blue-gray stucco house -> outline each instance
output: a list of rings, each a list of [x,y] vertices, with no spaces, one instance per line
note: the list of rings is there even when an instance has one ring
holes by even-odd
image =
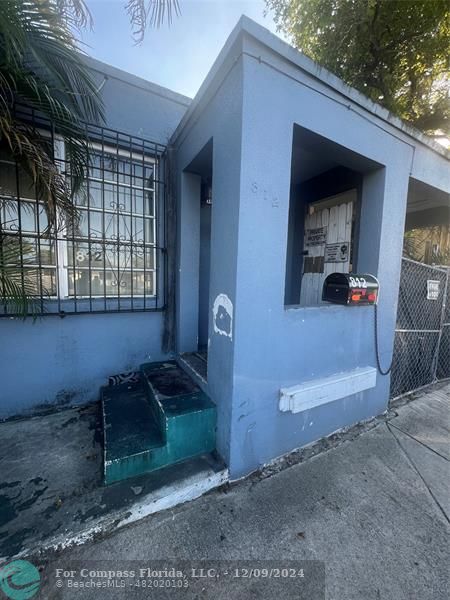
[[[0,418],[33,412],[41,405],[94,402],[110,376],[135,371],[141,363],[176,360],[217,407],[216,447],[234,480],[294,449],[387,410],[390,378],[378,370],[374,336],[374,305],[348,306],[324,302],[320,294],[325,276],[335,271],[375,275],[379,282],[378,323],[379,362],[386,368],[392,357],[404,227],[410,197],[422,210],[449,206],[450,176],[449,152],[377,105],[249,19],[241,17],[193,101],[185,97],[94,60],[86,58],[105,100],[107,133],[93,140],[100,153],[116,154],[114,181],[94,173],[90,180],[92,199],[85,208],[87,233],[77,239],[66,236],[41,269],[52,288],[43,316],[35,321],[0,318]],[[107,243],[131,247],[130,267],[112,261],[106,266]],[[126,211],[127,201],[119,196],[127,184],[131,206],[141,205],[139,219]],[[114,212],[116,234],[108,238],[104,219]],[[139,139],[155,148],[156,161],[146,150],[139,154]],[[117,233],[124,219],[129,219],[126,239]],[[153,174],[152,186],[145,183],[147,162]],[[139,252],[132,236],[143,229]],[[133,172],[143,185],[138,195],[133,182]],[[95,243],[104,248],[97,268]],[[29,232],[29,239],[37,240],[39,230]],[[151,195],[152,209],[145,209],[145,202]],[[91,222],[104,221],[95,231]],[[117,198],[108,204],[107,193]]]

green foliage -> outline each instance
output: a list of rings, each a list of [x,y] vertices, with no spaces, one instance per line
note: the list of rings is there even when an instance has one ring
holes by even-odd
[[[16,161],[20,169],[27,173],[47,214],[49,230],[56,228],[60,218],[75,218],[77,214],[71,199],[84,179],[89,148],[85,135],[85,122],[100,122],[103,118],[103,108],[93,80],[81,57],[73,31],[77,26],[82,27],[90,22],[90,14],[82,0],[2,0],[0,15],[0,150]],[[25,277],[17,265],[20,260],[20,241],[2,234],[0,238],[0,298],[24,316],[30,308],[33,289],[30,270]],[[27,106],[50,119],[57,133],[64,141],[71,178],[70,183],[53,162],[53,150],[45,133],[17,118],[14,108],[17,104]]]
[[[24,317],[28,314],[35,312],[35,300],[33,299],[36,289],[36,270],[31,268],[25,269],[22,268],[23,257],[29,250],[26,244],[22,244],[19,238],[11,236],[0,235],[0,298],[2,303],[6,308],[8,314],[19,315]]]
[[[56,227],[60,218],[75,218],[77,214],[71,199],[84,179],[89,149],[85,134],[85,122],[100,122],[103,118],[103,108],[93,80],[81,57],[73,31],[77,27],[82,27],[90,22],[90,14],[82,0],[2,0],[0,15],[0,150],[17,162],[19,168],[28,174],[39,198],[46,210],[49,230]],[[33,288],[29,276],[24,276],[16,265],[19,258],[20,242],[3,234],[0,238],[0,299],[13,306],[19,314],[25,315],[30,307]],[[53,150],[45,133],[17,118],[14,108],[17,104],[25,105],[50,119],[57,133],[64,141],[71,178],[70,184],[53,162]]]
[[[77,30],[92,25],[91,15],[84,0],[1,0],[0,13],[0,151],[11,157],[29,176],[36,191],[36,195],[45,207],[48,223],[47,234],[65,221],[77,219],[77,212],[72,201],[73,194],[80,190],[89,162],[89,143],[85,136],[85,123],[101,123],[104,119],[103,104],[90,73],[83,60],[75,34]],[[33,306],[32,296],[35,291],[31,269],[26,269],[26,276],[21,267],[25,250],[19,239],[2,234],[0,227],[0,301],[11,307],[17,314],[26,315]],[[136,41],[142,41],[147,26],[160,26],[166,19],[170,23],[174,15],[180,14],[178,0],[123,0]],[[64,143],[66,163],[70,178],[59,171],[53,160],[53,149],[44,133],[17,118],[14,108],[17,104],[29,107],[48,118]],[[0,209],[8,200],[0,197]]]
[[[170,26],[174,15],[179,16],[181,12],[178,0],[128,0],[126,6],[126,10],[129,16],[131,26],[133,31],[133,35],[137,43],[141,43],[144,38],[145,32],[148,26],[159,27],[167,20]]]
[[[296,47],[373,100],[381,104],[415,126],[429,133],[440,131],[449,134],[450,106],[449,94],[450,80],[450,5],[448,0],[266,0],[267,8],[272,9],[279,30],[285,33]]]
[[[450,266],[450,225],[447,229],[447,236],[443,236],[448,242],[442,246],[439,242],[444,228],[440,226],[427,227],[412,229],[405,232],[403,243],[403,255],[408,258],[425,263],[442,266]]]
[[[50,226],[56,223],[58,209],[64,213],[73,213],[69,190],[65,179],[58,171],[52,160],[52,151],[45,136],[40,132],[17,120],[13,109],[15,104],[19,103],[32,107],[49,118],[64,141],[72,175],[72,194],[84,178],[88,148],[84,133],[85,122],[100,122],[103,117],[102,103],[96,91],[95,84],[79,53],[77,43],[71,28],[86,23],[90,17],[83,0],[3,0],[0,15],[0,143],[31,177],[46,208]]]

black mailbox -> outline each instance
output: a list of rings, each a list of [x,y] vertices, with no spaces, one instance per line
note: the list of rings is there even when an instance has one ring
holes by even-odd
[[[333,273],[326,277],[323,285],[322,300],[334,303],[346,305],[373,305],[377,303],[379,288],[378,280],[372,275],[366,274],[362,275],[351,273]]]

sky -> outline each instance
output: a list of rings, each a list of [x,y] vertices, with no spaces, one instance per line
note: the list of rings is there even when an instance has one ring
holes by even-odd
[[[264,16],[265,0],[179,0],[181,8],[181,16],[175,18],[170,27],[165,23],[160,29],[148,28],[143,44],[136,45],[125,9],[126,0],[85,0],[94,18],[94,31],[85,31],[81,36],[84,51],[95,58],[185,95],[193,97],[197,91],[230,33],[242,14],[246,15],[276,33],[276,28],[271,15]]]

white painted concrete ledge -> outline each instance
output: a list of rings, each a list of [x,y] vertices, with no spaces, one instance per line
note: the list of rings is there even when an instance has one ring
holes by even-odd
[[[177,506],[196,499],[210,491],[219,487],[229,481],[229,472],[227,467],[218,472],[206,471],[194,474],[178,481],[164,486],[148,494],[131,505],[119,510],[112,511],[91,521],[82,531],[72,532],[68,531],[54,537],[41,541],[36,545],[27,547],[13,557],[20,558],[49,551],[60,551],[75,546],[79,546],[92,541],[99,535],[109,534],[125,526],[139,521],[151,515]],[[0,557],[0,562],[7,560],[7,557]]]
[[[295,386],[280,389],[279,410],[285,412],[298,413],[309,409],[336,401],[371,388],[375,387],[376,383],[377,370],[373,367],[359,367],[352,370],[339,373],[323,378],[314,379]]]

